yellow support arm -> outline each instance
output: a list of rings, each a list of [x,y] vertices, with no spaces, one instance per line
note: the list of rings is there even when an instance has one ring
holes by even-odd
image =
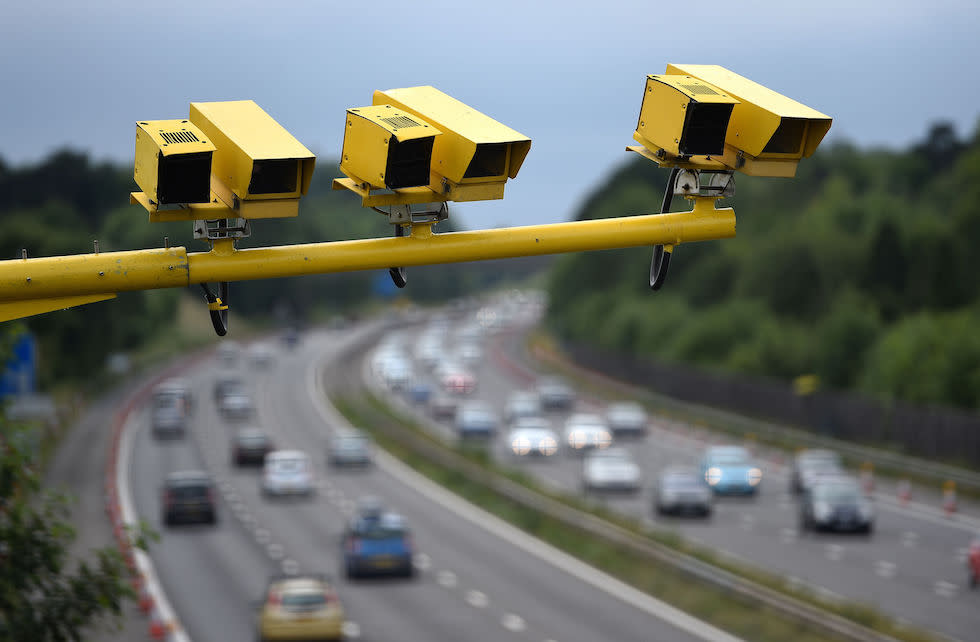
[[[735,214],[731,208],[715,209],[710,199],[697,199],[693,211],[453,233],[433,234],[428,224],[414,224],[410,236],[333,242],[237,250],[229,238],[215,241],[211,251],[188,254],[183,247],[0,261],[0,302],[32,302],[70,297],[105,298],[116,292],[178,287],[207,282],[237,281],[388,268],[393,265],[412,266],[643,246],[670,245],[735,236]],[[22,316],[52,309],[39,303],[34,307],[3,306],[0,310],[23,311]]]

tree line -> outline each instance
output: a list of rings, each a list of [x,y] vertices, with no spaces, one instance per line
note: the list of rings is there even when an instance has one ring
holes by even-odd
[[[665,362],[683,362],[708,369],[788,380],[815,373],[824,387],[855,390],[881,397],[976,408],[980,403],[980,130],[962,140],[949,123],[936,123],[920,141],[904,150],[860,149],[845,141],[827,145],[800,163],[795,179],[736,176],[736,194],[726,205],[736,209],[738,236],[734,239],[680,245],[673,254],[665,287],[654,294],[647,289],[651,248],[561,256],[550,272],[548,325],[563,338]],[[639,158],[627,163],[583,202],[576,218],[600,218],[658,211],[668,173]],[[679,211],[688,204],[675,197],[672,210]]]

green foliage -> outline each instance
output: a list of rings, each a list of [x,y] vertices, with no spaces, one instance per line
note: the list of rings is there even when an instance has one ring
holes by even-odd
[[[68,548],[75,535],[68,521],[70,497],[48,490],[42,490],[36,462],[32,457],[26,432],[10,426],[0,416],[0,571],[0,640],[49,642],[82,640],[84,630],[121,615],[125,601],[134,597],[128,582],[128,569],[118,551],[109,547],[93,551],[91,559],[76,562],[69,557]]]
[[[651,248],[569,255],[555,262],[549,281],[548,325],[564,337],[623,352],[711,368],[791,380],[803,374],[818,374],[824,386],[860,389],[880,396],[980,408],[980,384],[973,365],[980,362],[968,324],[980,299],[980,129],[963,141],[948,123],[936,123],[919,142],[902,152],[880,149],[861,150],[844,141],[823,146],[814,157],[802,161],[793,180],[738,175],[734,206],[739,214],[737,239],[681,245],[674,252],[665,289],[653,294],[645,287]],[[636,158],[619,169],[585,201],[576,219],[600,218],[658,211],[666,173]],[[687,206],[682,199],[674,199],[673,212]]]

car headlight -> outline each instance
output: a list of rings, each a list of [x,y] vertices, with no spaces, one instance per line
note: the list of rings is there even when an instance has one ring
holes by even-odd
[[[548,437],[540,440],[538,447],[539,452],[546,456],[552,456],[557,450],[557,444],[554,438]]]
[[[611,443],[612,439],[611,435],[608,431],[602,430],[604,431],[599,431],[596,437],[596,444],[599,449],[604,449],[609,447]]]
[[[746,476],[747,482],[752,486],[756,486],[761,482],[762,476],[762,471],[758,468],[752,468],[747,471]]]
[[[512,440],[511,445],[513,452],[518,455],[526,455],[530,450],[530,441],[527,437],[517,437]]]
[[[716,467],[709,467],[705,473],[705,479],[708,484],[712,486],[717,485],[721,481],[722,477],[722,472],[720,468]]]
[[[574,430],[568,434],[568,442],[571,447],[577,449],[583,448],[586,444],[586,434],[581,430]]]
[[[814,515],[816,519],[822,521],[828,519],[831,515],[832,511],[830,505],[825,502],[817,502],[814,506]]]

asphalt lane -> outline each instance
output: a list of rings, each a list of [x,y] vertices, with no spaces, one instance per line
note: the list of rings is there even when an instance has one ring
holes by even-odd
[[[790,491],[785,466],[763,459],[764,478],[758,498],[719,498],[714,516],[709,520],[665,518],[654,515],[652,484],[662,467],[679,464],[696,465],[705,445],[728,441],[669,419],[653,417],[648,438],[625,442],[646,474],[643,490],[635,495],[591,496],[593,500],[680,534],[728,556],[783,575],[788,583],[808,586],[828,599],[873,605],[901,620],[962,640],[972,639],[976,628],[975,596],[966,587],[964,551],[976,521],[966,516],[951,521],[934,512],[918,511],[886,501],[877,501],[876,529],[873,536],[802,533],[798,527],[798,507]],[[485,357],[473,369],[479,385],[473,396],[486,401],[501,410],[509,393],[534,387],[534,363],[523,354],[523,331],[488,334],[484,344]],[[514,460],[500,436],[492,446],[497,459],[529,472],[549,485],[574,494],[581,494],[581,462],[574,457],[559,455],[549,461]],[[451,422],[432,422],[423,408],[415,408],[419,418],[428,421],[433,432],[451,440],[454,436]],[[467,320],[444,331],[447,355],[455,349],[453,338]],[[575,410],[602,411],[601,403],[579,399]],[[553,427],[559,435],[567,412],[548,414]],[[412,345],[411,337],[402,337],[403,344]],[[416,362],[417,373],[426,370]]]
[[[326,423],[311,397],[309,383],[322,359],[335,355],[337,348],[363,328],[345,332],[317,332],[305,337],[299,350],[281,354],[267,371],[243,362],[234,367],[254,389],[259,410],[256,421],[276,437],[280,447],[298,447],[310,453],[317,465],[318,494],[310,500],[267,501],[259,494],[258,471],[234,469],[229,462],[229,439],[235,427],[216,414],[211,406],[210,385],[222,368],[209,364],[188,374],[199,399],[188,438],[163,443],[150,438],[145,416],[139,419],[130,476],[139,513],[153,525],[159,525],[159,483],[169,470],[204,467],[217,478],[222,499],[218,527],[160,528],[164,536],[150,549],[158,573],[188,633],[195,639],[244,639],[253,634],[252,603],[260,595],[268,574],[282,570],[322,570],[337,578],[339,594],[347,612],[349,639],[588,641],[602,639],[630,641],[701,639],[588,582],[571,581],[568,573],[470,521],[459,517],[379,467],[364,472],[340,473],[325,467],[325,444],[335,427]],[[339,576],[339,535],[358,498],[366,494],[377,495],[408,518],[419,551],[416,580],[347,581]],[[350,364],[334,364],[324,379],[352,377]]]

